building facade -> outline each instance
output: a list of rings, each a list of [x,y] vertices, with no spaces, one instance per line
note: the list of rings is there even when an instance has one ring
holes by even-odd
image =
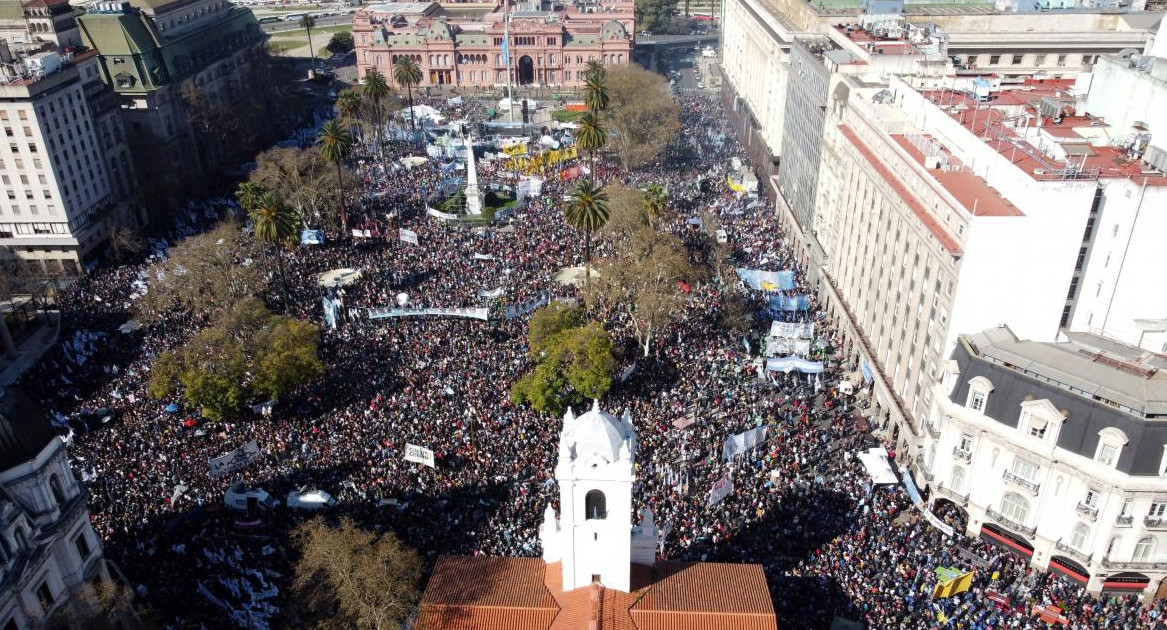
[[[133,198],[135,179],[123,128],[117,111],[109,106],[113,95],[101,82],[95,50],[82,50],[64,54],[53,51],[35,52],[39,48],[15,50],[3,47],[16,61],[8,66],[8,80],[0,86],[0,120],[7,142],[0,143],[0,176],[6,196],[0,199],[0,245],[14,253],[18,258],[49,273],[73,273],[104,244],[115,229],[122,226],[137,227],[143,219]]]
[[[1021,341],[1008,327],[996,327],[960,338],[939,382],[926,426],[925,453],[915,473],[934,501],[951,501],[968,513],[968,535],[978,535],[1030,560],[1035,567],[1060,573],[1094,593],[1162,595],[1167,571],[1167,451],[1167,358],[1087,333],[1073,333],[1066,342]]]
[[[78,18],[83,44],[97,50],[101,79],[115,91],[138,172],[144,186],[169,189],[196,184],[206,175],[215,173],[230,155],[249,153],[264,127],[272,123],[269,98],[272,91],[266,70],[265,36],[250,9],[235,6],[225,0],[138,0],[118,3],[100,3]]]
[[[392,80],[392,66],[400,56],[411,56],[422,70],[421,86],[451,86],[467,88],[495,88],[508,85],[507,67],[512,85],[560,86],[575,87],[582,86],[587,61],[597,60],[610,66],[631,62],[634,39],[633,3],[625,0],[561,4],[544,1],[517,3],[508,8],[501,3],[480,11],[454,10],[448,5],[436,3],[395,3],[369,6],[356,13],[353,27],[359,75],[363,76],[374,68]],[[510,39],[508,46],[502,45],[508,31]],[[504,23],[509,12],[509,29]]]
[[[87,582],[108,581],[110,577],[102,557],[101,541],[92,527],[86,507],[87,493],[72,475],[63,439],[56,434],[46,415],[28,398],[14,390],[0,394],[0,486],[3,490],[0,500],[0,562],[5,567],[0,582],[0,627],[9,630],[26,630],[38,627],[38,623],[61,607],[72,592]]]

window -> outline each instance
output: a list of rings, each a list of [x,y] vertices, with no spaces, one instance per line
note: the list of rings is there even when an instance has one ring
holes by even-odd
[[[1075,549],[1081,550],[1085,549],[1086,544],[1089,533],[1089,529],[1086,525],[1079,523],[1073,529],[1070,536],[1070,546]]]
[[[1088,489],[1086,492],[1082,502],[1084,506],[1097,507],[1098,501],[1098,491],[1094,489]]]
[[[1018,457],[1014,459],[1011,471],[1016,476],[1029,481],[1035,481],[1039,471],[1039,466],[1027,460]]]
[[[585,496],[585,520],[601,520],[606,519],[606,502],[605,495],[600,490],[591,490]]]
[[[49,484],[51,493],[55,502],[59,505],[65,503],[65,495],[61,487],[59,478],[55,473],[50,477]]]
[[[1019,495],[1012,493],[1008,493],[1002,498],[1001,509],[1001,514],[1006,518],[1019,524],[1024,524],[1027,519],[1030,507],[1028,501]]]
[[[991,55],[990,57],[989,64],[992,65],[997,65],[1000,63],[1001,55]]]
[[[24,528],[18,526],[14,531],[13,539],[18,552],[26,551],[28,548],[27,534],[25,533]]]
[[[92,550],[83,532],[74,539],[74,543],[79,555],[83,561],[88,559],[92,551]]]
[[[1038,67],[1044,66],[1047,60],[1047,55],[1043,54],[1035,55],[1034,65]]]
[[[954,467],[952,470],[950,480],[950,489],[956,492],[961,492],[964,486],[966,474],[964,469],[961,467]]]
[[[1111,468],[1115,467],[1120,456],[1122,448],[1129,440],[1122,431],[1112,427],[1107,427],[1099,432],[1099,441],[1094,459],[1103,465]]]
[[[964,452],[971,452],[973,443],[973,436],[968,434],[961,434],[959,441],[958,449]]]
[[[1048,425],[1048,423],[1042,423],[1040,426],[1035,424],[1031,424],[1028,432],[1030,436],[1035,437],[1040,439],[1044,439]]]
[[[1153,502],[1148,513],[1148,517],[1154,519],[1160,519],[1167,515],[1167,501],[1157,501]]]
[[[969,407],[976,411],[983,411],[986,400],[986,396],[984,392],[979,391],[975,391],[970,394],[970,400]]]
[[[1132,557],[1132,562],[1148,562],[1151,557],[1155,552],[1157,546],[1155,538],[1150,535],[1141,539],[1136,543]]]
[[[41,607],[46,611],[52,607],[54,600],[51,589],[45,580],[36,590],[36,594],[40,602]]]
[[[1012,65],[1020,65],[1023,61],[1023,55],[1019,54],[1012,55]]]

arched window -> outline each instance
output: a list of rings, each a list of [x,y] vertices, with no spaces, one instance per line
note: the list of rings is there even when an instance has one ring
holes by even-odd
[[[1089,537],[1089,528],[1084,524],[1079,523],[1072,530],[1070,538],[1070,546],[1075,549],[1080,550],[1084,550],[1086,546],[1088,535]]]
[[[969,391],[965,406],[975,411],[984,413],[988,397],[993,388],[992,383],[982,376],[973,377],[969,382]]]
[[[585,496],[585,520],[589,520],[596,519],[601,520],[606,519],[606,499],[604,493],[598,490],[591,490]]]
[[[51,493],[55,502],[59,505],[63,504],[65,501],[65,496],[60,483],[58,475],[54,474],[50,476],[49,484]]]
[[[1103,465],[1111,468],[1115,467],[1123,448],[1129,441],[1125,433],[1118,429],[1110,426],[1099,431],[1099,440],[1094,459]]]
[[[1008,519],[1018,524],[1024,525],[1027,519],[1030,506],[1028,501],[1019,495],[1012,493],[1008,493],[1002,498],[1001,509],[1001,514]]]
[[[14,540],[18,554],[28,549],[27,535],[25,532],[23,527],[17,527],[14,531]]]
[[[956,492],[962,492],[966,477],[965,470],[961,467],[954,467],[952,470],[950,480],[950,489]]]
[[[1154,537],[1148,536],[1139,540],[1136,544],[1132,558],[1132,562],[1148,562],[1150,558],[1155,552],[1157,544]]]

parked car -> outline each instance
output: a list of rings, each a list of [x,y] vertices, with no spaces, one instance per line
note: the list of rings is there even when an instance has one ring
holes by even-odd
[[[337,502],[330,494],[321,490],[312,488],[308,486],[303,486],[297,490],[289,492],[286,502],[287,507],[294,509],[317,510],[327,507],[335,506]]]
[[[262,488],[247,488],[240,481],[230,487],[224,494],[223,502],[226,507],[232,510],[253,512],[261,510],[269,510],[278,505],[278,501]]]

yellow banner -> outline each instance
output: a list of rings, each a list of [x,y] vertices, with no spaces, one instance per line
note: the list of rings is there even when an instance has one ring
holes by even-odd
[[[564,149],[544,151],[532,156],[513,156],[508,162],[508,168],[512,170],[518,170],[528,174],[544,174],[550,169],[578,156],[578,149],[573,146]]]

